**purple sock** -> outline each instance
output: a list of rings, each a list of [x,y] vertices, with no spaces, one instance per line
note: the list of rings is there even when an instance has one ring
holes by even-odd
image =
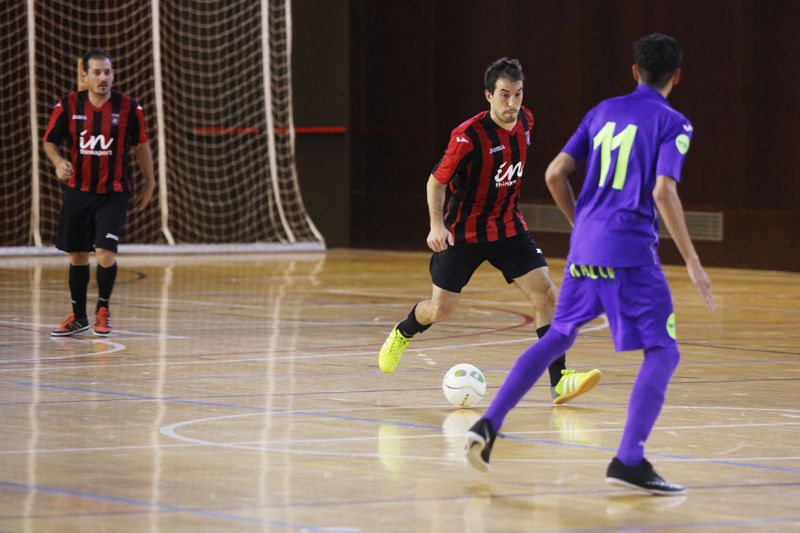
[[[495,431],[499,431],[505,417],[512,408],[517,404],[554,360],[565,352],[574,343],[577,333],[576,331],[567,337],[551,327],[543,337],[524,351],[515,363],[483,417],[489,419]]]
[[[617,454],[617,458],[623,463],[630,466],[638,465],[644,458],[645,443],[656,421],[664,402],[667,386],[672,375],[678,364],[680,356],[677,346],[651,348],[645,351],[644,359],[633,387],[629,403],[627,420]]]

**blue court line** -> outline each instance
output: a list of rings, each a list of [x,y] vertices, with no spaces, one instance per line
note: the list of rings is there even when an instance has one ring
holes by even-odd
[[[371,418],[336,415],[317,410],[311,411],[303,411],[276,409],[269,409],[251,406],[194,400],[188,400],[172,397],[160,398],[149,396],[92,389],[36,384],[29,382],[4,382],[29,387],[36,386],[40,388],[72,391],[115,396],[152,401],[162,401],[171,403],[240,409],[259,413],[285,414],[360,422],[376,423],[441,432],[442,428],[437,425],[430,425]],[[536,443],[566,447],[590,449],[591,450],[616,452],[615,448],[556,441],[517,436],[510,436],[500,433],[498,438],[529,443]],[[703,459],[695,462],[715,464],[753,469],[792,473],[800,473],[800,468],[794,468],[754,464],[718,459]],[[695,461],[692,457],[672,454],[654,453],[648,452],[649,456],[668,458],[689,461]]]
[[[651,452],[647,452],[647,456],[681,460],[691,462],[695,462],[713,464],[719,464],[754,469],[792,473],[800,473],[800,468],[783,467],[737,462],[733,460],[715,459],[711,459],[695,460],[690,457],[681,455]],[[574,443],[566,443],[543,439],[537,439],[525,437],[509,435],[498,433],[498,438],[515,441],[536,443],[561,446],[568,446],[574,448],[582,448],[586,449],[608,451],[614,453],[618,450],[613,448]]]
[[[463,495],[423,497],[390,498],[367,500],[330,501],[312,500],[299,502],[295,501],[288,506],[280,503],[263,505],[229,506],[219,507],[221,509],[246,511],[253,510],[281,509],[286,507],[297,508],[310,508],[363,506],[412,503],[417,502],[454,502],[485,498],[500,500],[549,497],[550,496],[585,496],[603,494],[614,496],[622,494],[616,489],[607,489],[586,489],[528,492],[519,491],[482,495]],[[151,511],[144,510],[77,513],[64,513],[45,515],[32,515],[0,516],[0,521],[7,521],[25,519],[52,519],[94,516],[133,516],[147,514]],[[691,486],[690,491],[714,490],[731,488],[736,489],[744,488],[751,489],[800,486],[800,482],[785,482],[783,483],[733,484]],[[743,519],[742,522],[775,521],[792,523],[800,519],[785,517],[776,519],[769,518],[761,519]],[[356,528],[332,528],[328,526],[316,526],[307,530],[314,531],[331,530],[355,532],[360,530]],[[559,530],[555,531],[618,531],[619,527]],[[147,507],[156,508],[157,512],[188,512],[164,509],[149,502],[144,502]],[[708,523],[702,524],[685,524],[678,527],[686,528],[707,527]],[[668,501],[663,498],[656,498],[641,495],[642,501]],[[660,526],[650,524],[643,527],[655,528],[660,527],[671,527],[665,523]],[[644,526],[627,525],[622,527],[637,529]],[[227,514],[220,511],[209,511],[219,514]],[[0,489],[5,484],[0,481]],[[23,484],[13,484],[21,486],[28,486]],[[195,511],[190,507],[188,511]],[[252,521],[257,519],[247,519]]]
[[[47,494],[65,495],[83,499],[106,502],[116,503],[152,509],[162,512],[191,514],[225,520],[251,524],[280,526],[292,529],[319,531],[325,528],[303,524],[294,524],[277,520],[269,520],[240,516],[209,509],[181,507],[176,505],[152,502],[133,498],[118,497],[58,487],[35,485],[5,481],[0,481],[0,488],[5,488],[29,492],[34,491]]]

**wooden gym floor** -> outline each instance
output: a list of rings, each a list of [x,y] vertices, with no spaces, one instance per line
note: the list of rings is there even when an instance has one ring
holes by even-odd
[[[111,337],[50,338],[48,331],[68,312],[66,257],[0,259],[0,532],[76,531],[151,532],[243,531],[420,532],[621,531],[800,531],[800,274],[710,268],[719,310],[707,313],[681,267],[666,267],[676,305],[682,359],[648,448],[648,456],[663,476],[690,487],[685,498],[650,497],[606,485],[603,475],[619,441],[629,392],[641,357],[639,352],[614,353],[603,319],[588,324],[567,358],[571,367],[601,369],[605,377],[594,391],[564,406],[552,407],[545,382],[539,383],[508,418],[487,475],[471,470],[462,459],[463,433],[487,406],[519,352],[536,339],[531,314],[520,293],[486,264],[465,291],[457,314],[415,339],[394,375],[378,372],[376,353],[392,326],[429,292],[428,254],[338,250],[322,254],[122,257],[112,305],[115,331]],[[446,369],[458,362],[472,362],[486,373],[490,390],[475,410],[458,410],[446,404],[439,385]],[[560,283],[564,261],[551,261],[554,278]],[[95,304],[92,276],[89,307]]]

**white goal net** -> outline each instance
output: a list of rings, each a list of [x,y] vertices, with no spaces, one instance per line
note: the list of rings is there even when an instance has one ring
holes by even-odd
[[[0,253],[27,253],[38,248],[51,249],[56,235],[62,187],[43,153],[40,140],[54,103],[77,86],[78,59],[88,48],[101,47],[112,55],[116,74],[115,88],[134,97],[143,106],[156,170],[156,200],[142,213],[130,211],[124,239],[129,251],[205,251],[216,248],[250,250],[324,250],[324,241],[304,209],[295,169],[291,90],[291,31],[290,0],[237,0],[196,2],[187,0],[122,0],[112,3],[59,0],[12,2],[0,28],[13,49],[3,55],[0,111],[4,124],[18,124],[22,131],[0,150],[4,178],[0,190]],[[135,184],[142,184],[138,166],[132,157]]]

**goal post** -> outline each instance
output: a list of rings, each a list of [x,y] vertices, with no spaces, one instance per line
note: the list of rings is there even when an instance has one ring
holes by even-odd
[[[76,69],[80,84],[80,59],[86,50],[99,46],[113,56],[116,89],[129,94],[143,106],[157,177],[155,199],[143,212],[130,211],[121,250],[135,253],[288,250],[325,250],[325,241],[305,210],[296,170],[291,91],[291,0],[233,0],[223,3],[209,2],[190,7],[176,0],[123,0],[113,3],[75,3],[68,0],[27,0],[23,8],[10,14],[19,17],[10,27],[19,32],[19,41],[28,47],[27,61],[2,70],[4,81],[0,94],[2,106],[30,109],[30,134],[17,150],[0,152],[3,168],[27,166],[28,171],[13,174],[20,183],[0,189],[0,254],[50,253],[56,236],[62,187],[42,150],[40,140],[55,102],[75,86]],[[135,185],[141,185],[142,178],[134,157],[130,157]],[[23,201],[32,207],[25,218],[15,215]],[[15,84],[12,76],[28,85]]]

